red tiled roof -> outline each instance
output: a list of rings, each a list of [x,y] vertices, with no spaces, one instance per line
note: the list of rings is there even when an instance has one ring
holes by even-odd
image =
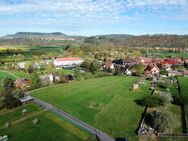
[[[57,58],[56,61],[73,61],[82,60],[80,58]]]
[[[168,64],[172,65],[175,64],[180,64],[178,61],[174,60],[165,60],[159,63],[163,65]]]

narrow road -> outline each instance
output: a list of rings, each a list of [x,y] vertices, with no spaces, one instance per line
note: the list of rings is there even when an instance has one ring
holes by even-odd
[[[89,132],[89,133],[97,135],[97,137],[98,137],[100,141],[116,141],[113,138],[100,130],[84,122],[73,116],[58,108],[46,102],[39,99],[33,97],[35,103],[41,106],[46,108],[51,111],[56,113],[66,119],[83,129]]]

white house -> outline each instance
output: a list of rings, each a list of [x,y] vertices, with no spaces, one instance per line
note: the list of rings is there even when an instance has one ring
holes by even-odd
[[[152,74],[158,74],[160,71],[160,69],[156,66],[154,66],[151,70]]]
[[[27,63],[23,62],[22,62],[18,63],[19,70],[20,69],[25,69],[25,64]]]
[[[64,66],[72,66],[81,64],[84,60],[80,58],[58,58],[56,59],[55,59],[53,63],[55,64],[53,65],[57,67]]]

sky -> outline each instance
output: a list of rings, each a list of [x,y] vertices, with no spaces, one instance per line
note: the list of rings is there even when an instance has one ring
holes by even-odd
[[[61,32],[70,35],[83,35],[87,36],[103,34],[132,34],[136,35],[147,34],[188,34],[188,0],[0,0],[0,37],[9,34],[13,34],[17,32]]]

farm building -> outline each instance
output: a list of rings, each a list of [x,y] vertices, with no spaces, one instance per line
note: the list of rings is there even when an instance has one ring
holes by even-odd
[[[81,64],[84,60],[80,58],[58,58],[56,59],[55,59],[53,63],[54,63],[54,66],[58,67],[69,66],[73,66]]]

